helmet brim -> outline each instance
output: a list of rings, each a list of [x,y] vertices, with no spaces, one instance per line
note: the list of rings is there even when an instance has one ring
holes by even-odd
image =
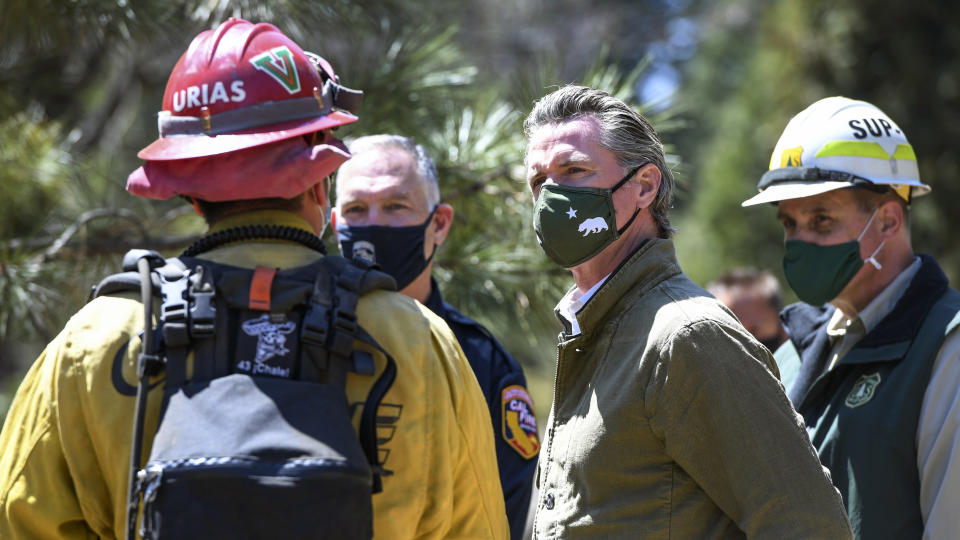
[[[745,207],[759,204],[768,203],[817,195],[838,189],[849,188],[855,185],[851,182],[829,182],[819,181],[817,182],[784,182],[771,185],[753,197],[742,202],[741,206]]]
[[[215,135],[181,135],[161,137],[137,153],[138,158],[147,161],[159,161],[185,159],[204,157],[252,148],[355,122],[358,118],[351,114],[341,111],[332,111],[324,116],[305,120],[295,120],[269,126],[263,126],[235,133]]]

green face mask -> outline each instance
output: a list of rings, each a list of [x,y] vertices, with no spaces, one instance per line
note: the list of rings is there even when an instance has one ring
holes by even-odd
[[[622,228],[616,230],[616,219],[612,195],[638,171],[639,167],[632,170],[611,188],[591,188],[563,186],[551,183],[543,185],[534,209],[533,224],[540,245],[548,257],[560,265],[568,268],[587,261],[616,240],[630,225],[640,212],[639,208]]]
[[[856,240],[840,244],[823,246],[796,240],[786,241],[783,265],[786,279],[801,301],[814,305],[823,305],[837,297],[866,261],[870,262],[878,271],[882,266],[874,257],[884,245],[885,239],[865,261],[860,259],[860,242],[876,214],[876,210]]]

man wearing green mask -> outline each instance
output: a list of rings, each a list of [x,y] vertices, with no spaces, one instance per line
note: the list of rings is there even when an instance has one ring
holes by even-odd
[[[874,104],[833,96],[816,102],[790,120],[775,148],[768,171],[759,182],[759,193],[742,204],[776,203],[787,246],[783,261],[786,278],[802,302],[787,307],[781,315],[790,338],[775,353],[790,398],[805,420],[807,430],[844,499],[856,538],[955,538],[960,528],[960,425],[960,293],[950,288],[943,272],[931,256],[913,253],[908,218],[913,197],[931,191],[920,181],[916,157],[902,129]]]
[[[555,391],[539,465],[534,538],[849,538],[850,532],[841,501],[779,383],[777,369],[769,352],[748,333],[728,309],[682,274],[674,254],[668,213],[673,183],[658,136],[646,120],[621,101],[597,89],[568,85],[540,99],[524,123],[528,141],[525,164],[535,204],[533,224],[542,248],[551,259],[572,271],[575,284],[556,307],[563,329],[559,343]]]

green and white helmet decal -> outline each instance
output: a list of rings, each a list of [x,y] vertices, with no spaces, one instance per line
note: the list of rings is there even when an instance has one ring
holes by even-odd
[[[292,52],[285,46],[279,46],[264,52],[250,59],[250,63],[257,69],[267,74],[283,87],[289,94],[295,94],[300,91],[301,87],[298,73]]]
[[[867,184],[890,186],[908,202],[912,196],[922,195],[930,191],[930,187],[920,182],[916,156],[902,129],[880,109],[869,103],[841,97],[831,97],[817,101],[791,119],[780,138],[771,156],[769,170],[763,177],[758,186],[760,193],[741,204],[745,206],[816,195],[837,189]]]

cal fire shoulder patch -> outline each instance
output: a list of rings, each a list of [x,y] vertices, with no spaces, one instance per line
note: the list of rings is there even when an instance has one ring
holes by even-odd
[[[502,389],[502,435],[505,441],[524,458],[530,459],[537,455],[540,448],[536,418],[535,418],[533,402],[526,389],[519,385],[512,385]]]

